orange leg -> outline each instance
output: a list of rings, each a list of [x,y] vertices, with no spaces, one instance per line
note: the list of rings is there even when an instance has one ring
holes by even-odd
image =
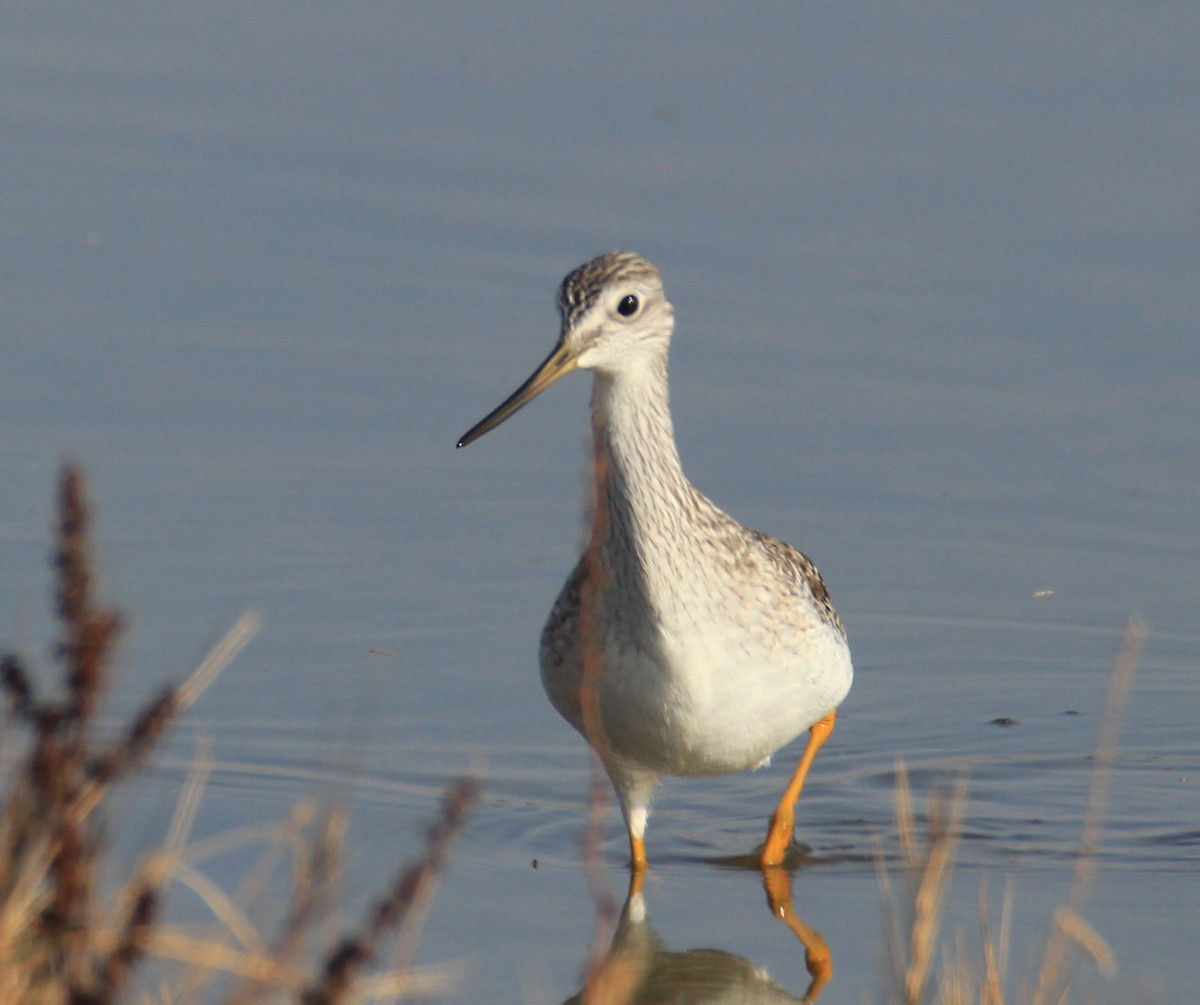
[[[783,863],[785,854],[791,842],[794,828],[794,809],[803,787],[807,774],[816,755],[833,731],[836,716],[836,712],[832,712],[812,725],[808,742],[800,762],[771,819],[766,840],[760,860],[763,867],[777,866]]]
[[[635,875],[644,872],[647,862],[644,838],[640,836],[636,836],[631,833],[630,838],[631,866],[632,871]]]
[[[646,871],[646,866],[644,860],[642,865],[632,865],[630,873],[629,889],[627,899],[634,897],[643,893]]]

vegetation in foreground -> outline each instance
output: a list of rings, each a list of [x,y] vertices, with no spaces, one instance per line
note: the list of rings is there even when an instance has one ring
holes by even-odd
[[[386,884],[361,922],[339,935],[329,931],[340,875],[345,813],[300,804],[286,821],[254,833],[265,838],[263,852],[238,896],[217,889],[195,866],[203,853],[186,842],[209,764],[198,756],[162,848],[138,862],[129,875],[114,883],[105,849],[103,810],[115,787],[137,775],[171,727],[257,630],[253,615],[244,616],[183,684],[162,687],[116,734],[106,736],[97,719],[106,695],[122,619],[95,599],[84,477],[70,464],[61,471],[54,556],[55,598],[59,632],[54,654],[63,679],[59,696],[45,697],[23,658],[11,652],[0,657],[0,683],[9,708],[3,735],[5,777],[0,802],[0,1002],[28,1005],[106,1005],[135,999],[135,977],[154,961],[154,988],[136,985],[139,1000],[167,1005],[215,1000],[232,1003],[291,1001],[312,1005],[388,1000],[438,991],[446,974],[418,969],[412,964],[424,911],[475,793],[475,781],[463,778],[446,793],[441,813],[428,829],[424,853]],[[161,910],[165,888],[174,882],[189,887],[205,900],[218,924],[200,935],[164,922]],[[259,932],[251,922],[247,903],[281,862],[289,868],[290,892],[273,933]],[[379,962],[391,948],[391,965]]]
[[[939,944],[943,897],[952,871],[966,793],[962,782],[950,796],[935,795],[930,802],[926,836],[918,835],[906,772],[900,767],[896,796],[896,811],[901,850],[901,888],[896,890],[882,862],[879,871],[889,938],[886,1000],[897,1005],[1012,1005],[1064,1005],[1076,999],[1082,963],[1089,963],[1105,977],[1115,974],[1114,956],[1103,938],[1082,915],[1095,874],[1096,857],[1117,745],[1117,733],[1145,636],[1144,626],[1136,620],[1129,623],[1112,675],[1106,708],[1094,755],[1091,788],[1074,874],[1067,899],[1051,917],[1033,980],[1012,993],[1005,987],[1009,953],[1012,901],[1011,888],[1004,895],[998,928],[992,925],[985,887],[980,892],[980,959],[971,958],[958,938],[951,947]]]
[[[115,735],[98,727],[121,617],[97,603],[93,583],[84,478],[69,464],[60,476],[54,566],[61,695],[45,698],[22,656],[0,655],[0,683],[9,708],[0,749],[6,769],[0,800],[0,1001],[34,1005],[106,1005],[135,1000],[162,1004],[293,1002],[309,1005],[429,998],[447,987],[448,972],[414,966],[421,925],[452,843],[477,795],[475,781],[465,777],[446,791],[441,812],[428,828],[423,854],[384,885],[364,918],[339,934],[333,930],[347,822],[344,811],[300,803],[286,821],[225,836],[227,845],[257,837],[264,850],[236,894],[217,889],[197,867],[213,843],[188,845],[188,833],[211,762],[198,754],[163,845],[114,883],[103,837],[103,811],[113,790],[139,773],[171,727],[257,630],[254,616],[244,615],[183,684],[163,687]],[[957,938],[950,946],[940,940],[943,897],[951,874],[964,801],[962,788],[931,800],[926,834],[919,834],[906,775],[901,768],[895,801],[902,858],[897,882],[879,866],[889,941],[884,1000],[895,1005],[1059,1005],[1072,1001],[1081,961],[1110,974],[1113,954],[1083,916],[1116,747],[1116,732],[1145,632],[1135,621],[1126,632],[1097,749],[1089,807],[1071,892],[1050,922],[1035,979],[1012,994],[1005,988],[1012,898],[1006,893],[996,928],[981,890],[981,951],[973,958]],[[205,901],[216,923],[201,934],[167,923],[160,908],[171,884],[185,885]],[[256,929],[248,906],[282,862],[288,869],[289,891],[270,933]],[[581,1000],[609,1003],[631,999],[586,989]],[[144,976],[153,965],[153,986]]]

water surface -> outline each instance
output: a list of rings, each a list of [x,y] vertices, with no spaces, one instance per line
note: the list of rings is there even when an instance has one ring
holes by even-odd
[[[1126,620],[1140,614],[1150,629],[1124,725],[1089,915],[1119,960],[1103,1001],[1158,989],[1163,1001],[1188,1000],[1200,853],[1196,613],[1200,568],[1197,294],[1197,15],[1188,7],[900,12],[881,5],[748,13],[678,4],[564,10],[525,5],[175,7],[123,2],[92,9],[11,11],[0,34],[4,296],[0,604],[12,642],[37,655],[48,638],[45,561],[53,472],[64,455],[81,459],[91,476],[106,594],[131,614],[118,706],[129,707],[152,681],[183,674],[221,626],[247,605],[264,613],[266,630],[194,711],[147,794],[133,842],[157,841],[197,735],[210,736],[218,763],[197,834],[271,816],[306,794],[352,793],[350,900],[359,904],[418,844],[444,784],[477,763],[486,789],[427,922],[421,960],[465,963],[456,1001],[558,1002],[575,992],[596,922],[579,851],[590,777],[586,752],[543,699],[535,668],[536,633],[578,549],[587,379],[571,380],[464,453],[453,441],[523,378],[554,340],[553,293],[562,273],[601,250],[627,246],[657,261],[680,320],[671,363],[680,452],[691,478],[738,519],[793,541],[820,564],[850,632],[858,678],[799,810],[800,834],[818,860],[795,877],[796,909],[828,939],[838,972],[825,1001],[874,1001],[883,946],[874,854],[894,848],[894,762],[907,761],[918,797],[969,772],[970,801],[946,926],[973,934],[979,883],[1015,887],[1014,987],[1070,880],[1111,664]],[[769,915],[759,877],[709,864],[754,845],[798,750],[759,773],[663,786],[650,832],[649,918],[665,948],[715,947],[764,968],[797,997],[808,981],[795,939]],[[614,819],[604,857],[614,899],[624,896],[623,842]]]

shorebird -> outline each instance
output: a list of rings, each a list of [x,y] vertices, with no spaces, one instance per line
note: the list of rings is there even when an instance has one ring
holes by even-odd
[[[541,680],[552,705],[597,751],[613,784],[627,826],[633,870],[646,866],[645,833],[654,788],[662,775],[705,777],[759,766],[807,729],[809,734],[803,756],[771,818],[759,861],[764,868],[781,864],[793,838],[794,808],[813,760],[833,729],[837,708],[851,688],[852,665],[845,632],[817,568],[805,555],[777,538],[743,527],[696,489],[683,474],[668,404],[668,350],[675,319],[656,267],[638,255],[618,251],[597,257],[566,275],[558,293],[561,333],[551,354],[516,391],[457,441],[460,449],[496,427],[557,380],[577,368],[593,371],[591,418],[593,469],[588,546],[557,598],[540,637]]]

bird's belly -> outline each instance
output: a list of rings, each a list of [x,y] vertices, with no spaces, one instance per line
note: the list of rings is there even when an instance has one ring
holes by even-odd
[[[841,634],[822,624],[785,646],[732,630],[658,634],[651,643],[632,644],[616,633],[605,633],[600,656],[585,674],[577,645],[553,659],[543,650],[542,675],[547,694],[559,712],[592,743],[641,768],[670,775],[711,775],[757,766],[838,705],[850,687],[852,672],[848,649]],[[595,688],[604,738],[589,737],[582,718],[582,695],[586,680]]]

